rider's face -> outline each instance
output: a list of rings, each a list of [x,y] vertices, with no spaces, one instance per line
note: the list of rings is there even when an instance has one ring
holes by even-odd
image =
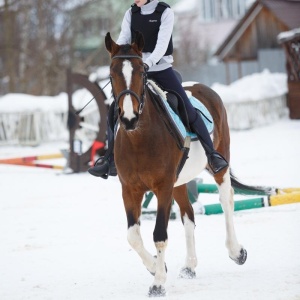
[[[134,1],[137,6],[140,7],[146,4],[147,0],[136,0]]]

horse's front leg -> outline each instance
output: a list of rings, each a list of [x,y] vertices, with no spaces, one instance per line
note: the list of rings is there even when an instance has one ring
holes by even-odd
[[[136,251],[141,258],[144,264],[151,274],[155,275],[156,265],[156,259],[145,249],[141,235],[140,230],[140,226],[141,204],[144,193],[143,191],[138,191],[135,187],[134,189],[127,186],[123,186],[122,189],[124,205],[126,211],[128,228],[127,235],[127,239],[132,248]]]
[[[172,201],[172,185],[170,185],[170,188],[163,188],[154,192],[156,195],[158,203],[157,210],[156,223],[155,228],[153,234],[153,239],[157,250],[156,263],[156,267],[154,281],[151,287],[150,287],[148,295],[151,297],[158,297],[165,296],[166,292],[164,286],[167,276],[167,271],[165,263],[165,251],[167,246],[168,240],[167,230],[170,213]]]
[[[247,251],[238,243],[236,235],[234,228],[233,220],[234,204],[234,198],[233,200],[234,192],[231,186],[231,182],[230,178],[229,169],[228,169],[221,180],[216,175],[215,177],[217,184],[219,190],[220,200],[225,217],[226,225],[226,246],[229,252],[230,258],[240,265],[244,264],[247,258]]]

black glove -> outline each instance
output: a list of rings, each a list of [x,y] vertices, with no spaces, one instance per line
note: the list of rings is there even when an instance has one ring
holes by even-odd
[[[144,69],[146,73],[148,72],[149,68],[149,67],[145,62],[144,65]]]

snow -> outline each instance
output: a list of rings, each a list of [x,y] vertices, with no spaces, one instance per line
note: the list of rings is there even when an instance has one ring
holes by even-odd
[[[52,96],[36,96],[25,94],[15,93],[11,93],[0,97],[0,112],[3,113],[36,112],[37,111],[43,112],[66,113],[68,110],[68,97],[67,93],[60,93],[59,95],[51,97]],[[72,96],[73,104],[76,108],[80,108],[84,106],[87,102],[93,98],[92,94],[85,89],[77,89]],[[100,87],[105,87],[104,91],[109,99],[110,94],[111,90],[110,84],[106,85],[109,80],[107,79],[100,82]],[[95,80],[95,78],[99,78],[99,74],[93,72],[90,77],[91,81]],[[91,105],[96,105],[93,101]]]
[[[254,73],[238,80],[229,85],[224,85],[219,83],[215,83],[210,87],[213,89],[219,94],[224,102],[239,102],[253,100],[261,100],[283,95],[287,93],[287,75],[284,73],[272,73],[267,69],[266,69],[259,73]],[[0,112],[8,112],[33,111],[39,110],[48,112],[51,111],[57,112],[59,110],[62,112],[67,112],[67,93],[62,93],[54,97],[42,96],[36,96],[20,94],[8,94],[0,97]],[[75,91],[73,98],[75,106],[81,107],[89,101],[92,96],[85,89]],[[102,68],[91,74],[89,79],[94,80],[101,78],[100,74],[106,74],[108,68]],[[101,87],[106,86],[104,90],[107,96],[110,97],[111,91],[110,83],[107,87],[108,79],[99,82]]]
[[[100,299],[147,299],[148,288],[152,283],[152,277],[142,264],[138,256],[130,247],[126,239],[126,219],[123,207],[120,184],[115,176],[106,181],[91,176],[87,173],[65,175],[61,171],[18,166],[0,165],[0,188],[1,192],[0,207],[0,300],[47,299],[63,300]],[[236,212],[234,219],[238,238],[248,251],[248,260],[242,267],[229,260],[225,246],[224,215],[196,215],[196,225],[195,235],[198,259],[197,278],[193,280],[179,279],[178,275],[185,258],[185,245],[183,227],[178,218],[169,222],[169,242],[166,258],[168,268],[167,299],[229,299],[300,299],[300,241],[299,237],[300,215],[300,203]],[[299,162],[300,144],[299,140],[300,122],[284,119],[272,125],[247,131],[231,133],[232,169],[243,182],[284,187],[300,187]],[[62,143],[51,143],[36,147],[1,147],[1,158],[56,153],[69,145]],[[155,255],[155,250],[152,240],[154,220],[142,219],[142,233],[146,247]],[[213,182],[209,174],[203,173],[199,175],[208,183]],[[213,197],[201,194],[199,200]]]
[[[254,73],[250,75],[244,77],[236,81],[229,85],[224,85],[219,83],[215,83],[210,87],[214,90],[219,94],[224,102],[234,102],[255,101],[265,99],[272,98],[286,94],[288,90],[287,85],[287,75],[284,73],[272,73],[267,69],[266,69],[259,73]]]
[[[132,250],[126,239],[127,229],[126,218],[123,206],[120,184],[116,176],[103,180],[84,173],[67,175],[58,170],[16,166],[0,164],[0,300],[29,300],[53,299],[57,300],[108,299],[136,300],[147,299],[147,291],[153,280],[152,275],[146,270],[137,254]],[[185,259],[185,244],[183,227],[179,218],[170,221],[168,230],[169,240],[166,256],[168,275],[166,286],[168,300],[218,299],[229,300],[250,299],[295,300],[300,298],[300,203],[292,204],[235,212],[234,219],[238,241],[248,250],[248,259],[244,266],[239,266],[229,259],[225,245],[225,230],[224,215],[196,215],[195,239],[198,258],[197,277],[191,280],[177,278]],[[299,162],[300,144],[300,121],[284,118],[269,125],[245,131],[231,131],[231,167],[238,178],[247,184],[286,187],[300,187]],[[68,149],[67,141],[44,143],[37,147],[0,146],[0,159],[6,158],[57,153],[62,149]],[[146,248],[155,256],[155,249],[152,239],[155,221],[142,217],[141,230]],[[204,203],[218,202],[217,195],[201,194],[198,200]],[[205,172],[198,175],[207,183],[213,183],[213,179]],[[64,159],[42,162],[65,165]],[[240,87],[244,98],[248,97],[247,86]],[[21,107],[11,100],[10,109]],[[263,81],[260,77],[256,84],[257,90]],[[26,110],[31,105],[33,100],[28,99]],[[25,99],[27,95],[18,95],[18,99]],[[176,205],[173,209],[178,213]]]
[[[281,32],[278,34],[277,39],[280,43],[283,43],[299,36],[300,36],[300,28],[296,28],[294,29],[289,31]]]
[[[53,97],[47,96],[36,96],[24,94],[16,93],[11,94],[7,94],[0,98],[0,109],[1,113],[7,113],[14,112],[12,113],[25,112],[39,111],[46,112],[67,112],[68,108],[67,103],[67,93],[62,93],[58,95]]]

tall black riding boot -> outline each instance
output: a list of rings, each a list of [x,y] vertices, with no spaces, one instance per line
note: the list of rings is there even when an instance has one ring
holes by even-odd
[[[109,149],[111,147],[113,148],[113,140],[111,145],[108,146],[108,149],[105,155],[101,157],[96,161],[94,166],[88,169],[88,171],[91,175],[105,179],[107,179],[109,175],[110,176],[115,176],[117,175],[117,171],[114,160],[114,156],[113,151]],[[108,151],[111,153],[107,153]]]
[[[208,160],[208,163],[210,167],[214,174],[218,173],[219,172],[228,166],[228,163],[224,157],[215,150],[214,149],[213,144],[207,129],[204,123],[204,122],[198,113],[197,114],[196,120],[192,123],[190,123],[191,128],[196,134],[204,149]]]
[[[89,168],[88,171],[91,175],[105,179],[107,179],[109,175],[110,176],[115,176],[117,175],[117,171],[114,160],[114,155],[113,151],[114,145],[114,126],[115,122],[114,117],[114,102],[113,102],[110,107],[108,115],[108,148],[104,156],[100,157],[95,163],[93,167]]]

